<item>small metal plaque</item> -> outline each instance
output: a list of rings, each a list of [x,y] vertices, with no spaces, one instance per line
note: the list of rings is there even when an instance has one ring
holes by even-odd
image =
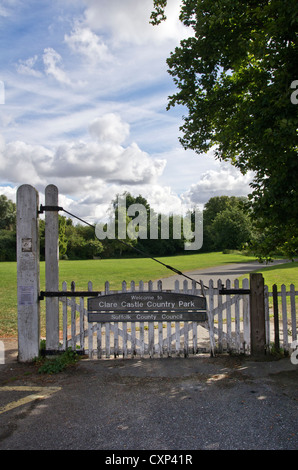
[[[19,304],[22,305],[33,305],[34,295],[34,291],[33,286],[20,286],[19,291],[20,298],[19,299]]]
[[[22,252],[32,252],[32,238],[22,238],[21,244]]]

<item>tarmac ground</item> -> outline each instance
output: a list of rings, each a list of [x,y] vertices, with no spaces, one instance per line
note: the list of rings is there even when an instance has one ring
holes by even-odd
[[[298,366],[288,357],[277,360],[266,356],[259,358],[223,355],[214,357],[205,354],[184,358],[89,360],[85,359],[57,374],[40,374],[36,364],[22,364],[17,361],[17,342],[12,339],[4,340],[6,351],[5,364],[0,365],[0,450],[91,450],[108,451],[114,454],[129,451],[131,455],[137,455],[142,451],[165,453],[184,452],[195,456],[198,450],[296,450],[298,446],[298,411],[297,406]]]

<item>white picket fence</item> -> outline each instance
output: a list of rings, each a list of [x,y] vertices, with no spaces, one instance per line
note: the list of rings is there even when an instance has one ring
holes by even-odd
[[[297,340],[297,302],[296,298],[298,294],[293,284],[290,285],[290,289],[288,292],[284,283],[278,293],[279,304],[281,304],[278,309],[279,311],[279,323],[280,345],[285,351],[290,352],[291,350],[296,348],[296,346],[292,346],[293,342]],[[268,290],[268,286],[264,286],[265,296],[265,318],[266,336],[268,344],[273,342],[274,338],[274,324],[272,318],[272,306],[269,308],[270,300],[273,296],[273,292]]]
[[[63,329],[60,346],[62,350],[69,348],[82,350],[91,359],[97,359],[123,357],[158,357],[195,355],[199,353],[218,353],[227,352],[250,354],[250,322],[249,295],[245,294],[227,295],[219,295],[222,284],[220,279],[215,287],[210,279],[208,288],[203,289],[207,302],[208,321],[203,323],[193,322],[131,322],[89,323],[87,316],[87,297],[81,297],[59,298],[62,305]],[[296,299],[297,293],[292,285],[288,293],[283,285],[279,295],[282,302],[280,328],[280,335],[282,346],[285,350],[290,350],[292,342],[297,339]],[[269,307],[269,299],[272,294],[265,285],[265,306],[266,340],[268,349],[274,337],[272,311]],[[121,291],[110,291],[108,281],[101,295],[119,292],[153,291],[153,285],[151,281],[145,286],[141,280],[137,286],[133,280],[128,287],[124,281]],[[196,282],[189,285],[185,279],[181,288],[177,280],[173,292],[179,292],[202,296],[202,290],[197,288]],[[249,279],[244,279],[241,287],[236,279],[233,286],[230,280],[226,281],[226,288],[249,289]],[[290,316],[287,312],[287,297],[290,297]],[[157,290],[162,291],[162,281],[158,281]],[[88,282],[88,292],[93,290],[92,282]],[[67,291],[67,285],[65,281],[62,285],[62,291]],[[75,291],[75,286],[72,282],[72,290]]]

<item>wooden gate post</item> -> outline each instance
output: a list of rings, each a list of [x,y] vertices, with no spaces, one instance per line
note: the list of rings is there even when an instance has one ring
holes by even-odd
[[[21,185],[17,191],[17,286],[18,332],[18,360],[21,362],[27,362],[32,360],[39,355],[40,330],[39,278],[40,269],[39,266],[39,227],[38,220],[39,198],[38,192],[31,185]]]
[[[58,291],[59,279],[59,218],[57,210],[45,210],[45,286],[47,292],[54,291]],[[59,345],[59,299],[56,297],[46,297],[46,349],[53,350],[57,350]],[[51,184],[46,187],[45,192],[45,206],[58,207],[58,190],[56,186]]]
[[[266,353],[266,341],[265,318],[264,288],[264,279],[261,273],[250,273],[250,313],[251,335],[251,355],[261,355]]]

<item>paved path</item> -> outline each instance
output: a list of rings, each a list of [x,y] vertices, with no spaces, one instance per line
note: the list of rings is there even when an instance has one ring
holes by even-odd
[[[276,260],[271,263],[267,265],[262,264],[257,261],[244,263],[240,263],[228,264],[220,266],[212,267],[185,272],[186,275],[195,280],[198,281],[202,280],[204,284],[208,286],[209,280],[213,279],[215,285],[220,278],[224,285],[227,279],[233,281],[241,276],[253,271],[261,269],[267,266],[272,266],[292,261],[280,260]],[[186,278],[180,275],[173,275],[162,279],[162,284],[164,289],[173,289],[176,280],[179,280],[181,284]],[[153,281],[154,289],[157,285],[157,281]]]

